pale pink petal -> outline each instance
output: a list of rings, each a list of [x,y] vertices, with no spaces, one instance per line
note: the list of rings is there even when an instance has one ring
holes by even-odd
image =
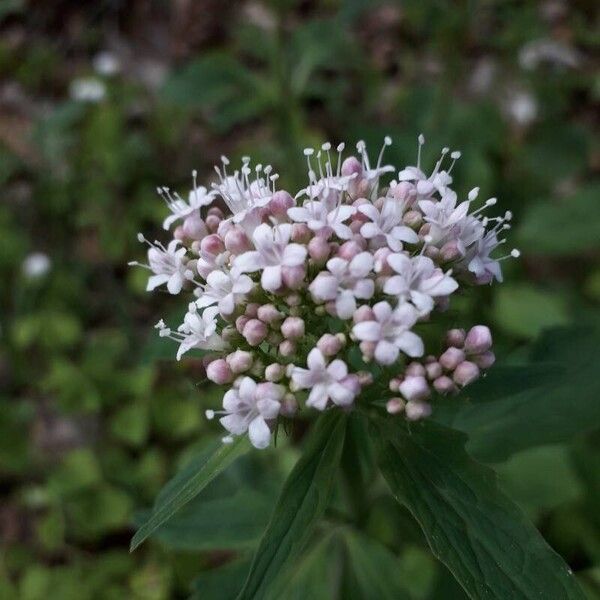
[[[244,273],[257,271],[261,268],[262,264],[259,252],[255,251],[249,251],[235,258],[234,264],[236,268],[240,272]]]
[[[263,417],[259,416],[254,419],[251,422],[248,429],[249,438],[253,446],[258,449],[263,449],[269,446],[271,434],[270,430]]]
[[[334,360],[328,365],[327,370],[328,374],[334,379],[338,381],[344,378],[348,373],[347,366],[345,362],[339,359]]]
[[[307,360],[307,365],[311,371],[323,370],[326,364],[324,357],[320,350],[317,348],[313,348],[308,355]]]
[[[379,340],[381,336],[381,327],[379,323],[375,321],[365,321],[354,325],[353,330],[354,335],[361,341],[366,341],[375,342]]]
[[[282,277],[281,266],[277,265],[273,266],[265,266],[261,278],[261,282],[262,286],[266,291],[270,291],[274,292],[280,288],[282,284]]]
[[[397,360],[399,353],[398,348],[393,344],[386,340],[380,340],[377,344],[375,348],[375,358],[378,363],[385,365],[389,365],[393,363]]]
[[[406,331],[396,338],[396,344],[404,353],[411,357],[421,357],[424,353],[424,347],[423,342],[420,337],[411,331]]]
[[[387,321],[391,316],[392,312],[392,308],[388,302],[383,301],[378,303],[373,306],[373,311],[377,319],[377,321],[381,323]]]
[[[282,264],[286,266],[298,266],[303,264],[305,260],[307,253],[306,247],[299,244],[292,243],[286,246],[283,253],[283,259]]]

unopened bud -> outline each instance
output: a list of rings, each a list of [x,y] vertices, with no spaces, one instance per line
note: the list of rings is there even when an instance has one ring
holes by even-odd
[[[465,358],[465,353],[458,348],[454,347],[450,347],[440,356],[439,361],[443,368],[449,371],[453,371]]]
[[[398,200],[403,201],[410,201],[416,197],[416,191],[414,185],[408,182],[399,182],[397,185],[393,186],[390,190],[392,197]]]
[[[372,384],[373,382],[373,378],[372,374],[366,371],[360,371],[357,373],[359,384],[360,382],[361,387],[364,387]]]
[[[393,271],[387,260],[392,253],[392,251],[387,247],[379,248],[374,254],[374,271],[378,274],[384,276],[391,275]]]
[[[225,248],[223,241],[217,234],[210,234],[201,240],[201,249],[202,251],[213,255],[217,255],[223,252]]]
[[[343,161],[341,169],[341,174],[345,177],[355,175],[355,177],[361,177],[363,170],[361,162],[354,156],[349,156]]]
[[[479,369],[475,363],[468,361],[463,361],[454,369],[453,378],[454,382],[463,387],[473,382],[479,377],[480,373]]]
[[[472,356],[471,359],[480,369],[485,370],[490,368],[495,362],[495,354],[490,350],[489,350],[478,355]]]
[[[324,237],[320,236],[314,236],[309,242],[307,247],[309,255],[317,264],[325,263],[330,253],[330,245]]]
[[[404,411],[406,405],[405,401],[401,398],[391,398],[386,404],[386,409],[388,413],[393,415],[398,414]]]
[[[252,245],[245,231],[240,226],[234,226],[225,234],[224,243],[227,250],[236,255],[241,254],[252,249]]]
[[[313,235],[311,231],[305,223],[294,223],[292,226],[292,233],[291,238],[293,242],[298,243],[304,244],[308,243]]]
[[[287,357],[293,356],[296,350],[296,346],[294,342],[287,339],[280,343],[278,348],[279,352],[282,356]]]
[[[410,210],[405,213],[403,217],[403,223],[407,226],[413,229],[418,230],[421,226],[423,222],[423,218],[421,213],[414,210]]]
[[[242,334],[250,346],[258,346],[267,336],[268,330],[266,325],[261,321],[257,319],[250,319],[245,325],[243,329]]]
[[[354,312],[353,317],[353,323],[356,324],[362,322],[375,320],[374,314],[371,308],[366,305],[362,305]]]
[[[477,325],[472,327],[468,333],[465,340],[464,349],[467,354],[480,354],[490,349],[492,345],[492,338],[491,333],[488,327],[483,325]]]
[[[290,294],[284,298],[285,303],[289,306],[292,307],[300,306],[302,302],[302,301],[301,297],[297,294]]]
[[[442,246],[439,253],[439,257],[442,262],[448,262],[456,260],[462,256],[457,241],[451,240]]]
[[[248,322],[250,319],[244,315],[240,315],[235,321],[235,326],[238,332],[242,334],[245,326]]]
[[[465,341],[466,333],[464,329],[449,329],[446,335],[446,346],[451,347],[462,348]]]
[[[442,366],[437,362],[431,362],[425,365],[426,375],[429,380],[434,380],[443,375],[443,371],[442,370]]]
[[[295,340],[305,335],[305,324],[302,318],[296,317],[287,317],[283,322],[281,326],[281,332],[285,338]]]
[[[285,368],[283,365],[276,363],[272,363],[266,367],[265,372],[265,379],[269,381],[276,382],[280,380],[284,376],[285,372]]]
[[[257,317],[258,309],[260,305],[257,303],[248,303],[246,306],[244,313],[247,317],[251,318],[255,318]]]
[[[365,362],[369,362],[373,358],[376,344],[373,342],[363,341],[358,345],[361,351]]]
[[[274,323],[282,318],[283,314],[279,311],[276,308],[273,304],[266,304],[260,306],[257,311],[257,315],[260,320],[268,324]]]
[[[217,216],[213,214],[214,215],[207,215],[205,222],[206,226],[209,231],[213,233],[217,231],[222,220]]]
[[[433,385],[434,388],[438,393],[443,395],[451,393],[455,391],[456,387],[452,379],[447,376],[443,375],[434,380]]]
[[[198,213],[193,213],[184,219],[182,226],[183,234],[189,239],[196,240],[200,240],[209,233],[204,222]]]
[[[288,393],[284,397],[281,403],[280,414],[287,417],[291,417],[295,415],[298,409],[298,403],[294,394]]]
[[[407,376],[402,382],[399,387],[400,394],[409,401],[413,401],[424,400],[428,398],[430,394],[430,390],[426,379],[422,376]]]
[[[416,421],[427,417],[431,415],[432,409],[430,404],[426,402],[412,401],[408,401],[405,407],[406,418],[411,421]]]
[[[291,289],[299,289],[303,284],[306,273],[304,267],[300,265],[296,266],[282,266],[282,278],[284,285]]]
[[[220,385],[228,383],[233,380],[233,374],[231,369],[225,359],[218,359],[213,361],[206,367],[206,374],[208,379],[213,382]]]
[[[252,366],[253,359],[253,355],[249,352],[240,350],[236,350],[236,351],[230,354],[226,357],[226,361],[230,368],[233,373],[237,375],[246,371]]]
[[[295,205],[294,199],[292,197],[286,190],[278,190],[273,194],[272,198],[268,204],[268,209],[271,215],[278,218],[283,218],[287,216],[287,210]]]
[[[425,377],[426,373],[425,367],[420,363],[416,362],[412,362],[405,368],[405,376],[418,376]]]
[[[350,240],[345,242],[340,246],[336,255],[348,261],[350,261],[363,250],[358,243],[353,240]]]
[[[326,356],[330,357],[335,355],[341,350],[342,346],[342,342],[337,336],[332,334],[326,333],[319,339],[317,343],[317,347],[325,357]]]
[[[388,386],[390,391],[396,393],[399,391],[399,387],[402,380],[401,379],[396,377],[397,378],[394,378],[390,379],[389,384]]]

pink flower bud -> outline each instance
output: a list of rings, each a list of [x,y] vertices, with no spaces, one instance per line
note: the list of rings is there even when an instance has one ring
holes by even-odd
[[[408,182],[400,182],[396,185],[389,189],[393,198],[403,201],[408,201],[414,199],[416,196],[416,191],[414,185]]]
[[[306,273],[304,266],[300,265],[296,266],[282,266],[282,278],[284,285],[291,289],[299,289],[303,284]]]
[[[268,324],[274,323],[282,318],[283,314],[279,311],[276,308],[273,304],[260,305],[257,311],[257,315],[260,320]]]
[[[362,305],[354,312],[353,317],[353,323],[356,324],[360,322],[371,321],[375,320],[375,316],[371,308],[366,305]]]
[[[276,382],[280,380],[284,376],[285,372],[285,368],[283,365],[276,363],[272,363],[266,367],[265,372],[265,379],[268,381]]]
[[[408,376],[402,382],[399,387],[400,394],[409,401],[414,401],[423,400],[429,397],[430,391],[427,381],[423,376]]]
[[[251,318],[255,318],[257,317],[258,309],[260,305],[257,303],[250,303],[246,305],[246,307],[244,313],[247,317]]]
[[[483,325],[476,325],[470,329],[466,337],[464,347],[466,354],[480,354],[490,349],[492,345],[492,338],[491,333],[488,327]]]
[[[225,247],[222,239],[216,234],[211,234],[203,238],[201,242],[201,249],[202,251],[213,255],[217,255],[225,251]]]
[[[290,294],[284,298],[285,303],[289,306],[291,307],[295,307],[299,306],[303,302],[302,301],[301,297],[297,294]]]
[[[291,237],[292,241],[296,243],[307,244],[310,240],[313,235],[311,231],[305,223],[294,223],[292,226],[292,233]]]
[[[350,176],[355,175],[357,178],[361,176],[363,172],[362,164],[357,158],[353,156],[349,156],[344,160],[342,164],[341,171],[342,176]]]
[[[425,367],[420,363],[416,362],[412,362],[405,368],[405,373],[406,377],[411,376],[418,377],[416,376],[425,377],[426,373]]]
[[[352,240],[343,243],[338,250],[337,255],[345,260],[350,261],[357,255],[362,251],[361,245]]]
[[[402,379],[396,377],[391,379],[390,378],[389,384],[388,386],[390,391],[397,393],[399,390],[400,383],[402,382]]]
[[[184,235],[188,238],[194,240],[200,240],[209,233],[204,222],[200,217],[199,213],[195,212],[184,219],[182,227]]]
[[[429,380],[434,380],[443,375],[443,371],[442,370],[442,366],[437,362],[431,362],[425,365],[426,375]]]
[[[427,417],[431,415],[432,409],[430,404],[425,402],[413,401],[408,401],[405,407],[406,418],[411,421],[416,421]]]
[[[445,395],[456,391],[456,387],[452,379],[447,376],[443,375],[434,380],[433,385],[434,389],[440,394]]]
[[[173,233],[173,237],[181,241],[185,240],[186,236],[182,226],[177,226],[174,231]]]
[[[440,356],[439,361],[443,368],[449,371],[453,371],[465,358],[464,352],[458,348],[454,347],[450,347]]]
[[[247,323],[248,323],[249,319],[249,318],[244,315],[240,315],[235,321],[235,326],[237,330],[239,333],[243,333],[244,328]]]
[[[437,247],[432,245],[428,245],[425,249],[424,254],[426,256],[434,261],[437,261],[440,255],[440,251]]]
[[[368,244],[367,245],[367,240],[359,234],[353,236],[352,241],[359,245],[360,249],[360,251],[364,251],[367,250]]]
[[[479,368],[484,370],[490,368],[495,362],[495,356],[492,351],[488,350],[488,351],[482,353],[478,355],[473,356],[472,360]]]
[[[251,250],[252,249],[252,245],[245,231],[240,226],[235,226],[230,228],[225,235],[224,240],[225,247],[233,254],[238,255]]]
[[[217,231],[221,222],[221,219],[217,216],[213,214],[214,215],[207,215],[205,222],[206,226],[209,231],[213,233]]]
[[[253,359],[253,355],[249,352],[240,350],[236,350],[236,351],[230,354],[226,357],[226,361],[234,375],[235,374],[243,373],[248,370],[252,365]]]
[[[360,371],[357,373],[359,384],[363,387],[370,385],[373,383],[373,378],[372,374],[366,371]]]
[[[455,368],[453,376],[454,382],[463,387],[473,382],[479,377],[480,373],[479,369],[475,363],[468,361],[463,361]]]
[[[376,208],[381,211],[381,210],[386,202],[386,198],[382,197],[378,197],[373,203]]]
[[[353,234],[358,235],[356,234],[360,234],[360,231],[364,223],[363,221],[355,219],[354,219],[350,222],[349,226]]]
[[[330,246],[326,239],[320,236],[314,236],[309,242],[307,247],[309,255],[316,263],[320,264],[325,262],[329,256],[330,252]]]
[[[386,404],[386,409],[388,413],[393,415],[398,414],[404,411],[406,405],[405,401],[401,398],[391,398]]]
[[[233,374],[231,369],[225,359],[218,359],[211,362],[206,369],[206,374],[208,379],[213,382],[220,385],[231,382],[233,379]]]
[[[295,415],[297,411],[298,407],[298,403],[294,394],[288,392],[284,397],[281,403],[280,414],[287,417],[291,417]]]
[[[287,210],[295,205],[294,199],[292,197],[286,190],[279,190],[274,193],[268,205],[268,209],[271,215],[278,218],[287,217]]]
[[[450,329],[446,335],[446,345],[449,347],[453,346],[457,348],[462,348],[465,341],[466,333],[464,329]]]
[[[403,223],[407,226],[416,230],[421,226],[423,222],[423,218],[421,213],[417,211],[411,210],[405,213],[403,217]]]
[[[376,344],[373,342],[362,341],[359,345],[361,351],[365,362],[369,362],[373,358]]]
[[[244,326],[242,334],[250,346],[258,346],[266,338],[268,331],[267,326],[261,321],[257,319],[250,319]]]
[[[285,338],[293,340],[297,339],[305,335],[305,324],[302,318],[296,317],[287,317],[283,322],[281,326],[281,332]]]
[[[326,333],[318,340],[317,344],[317,348],[321,351],[324,356],[330,357],[336,355],[341,349],[343,344],[341,340],[337,336],[332,334]]]
[[[442,246],[440,250],[439,257],[442,262],[448,262],[456,260],[461,257],[462,254],[459,248],[458,241],[452,240]]]
[[[279,352],[282,356],[287,357],[293,356],[296,350],[296,346],[294,342],[287,339],[280,343],[278,348]]]
[[[218,207],[216,206],[212,206],[207,210],[207,215],[214,215],[221,219],[225,218],[224,217],[224,214],[222,210]]]

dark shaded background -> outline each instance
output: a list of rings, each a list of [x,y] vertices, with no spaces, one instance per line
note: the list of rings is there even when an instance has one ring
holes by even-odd
[[[483,197],[495,196],[516,215],[508,246],[522,249],[523,258],[506,266],[506,284],[482,290],[464,303],[474,321],[494,326],[497,354],[505,363],[546,327],[595,317],[600,299],[600,202],[598,124],[598,14],[593,0],[524,2],[423,1],[381,2],[342,1],[298,2],[155,1],[39,2],[1,0],[0,13],[0,599],[184,598],[197,572],[228,561],[259,529],[232,541],[213,534],[213,548],[171,540],[173,551],[154,541],[131,556],[126,552],[135,510],[148,506],[178,463],[212,436],[201,410],[218,402],[218,392],[204,386],[200,362],[173,363],[174,348],[155,338],[151,325],[183,308],[167,295],[144,293],[145,273],[125,266],[142,255],[135,233],[158,230],[165,209],[154,190],[159,183],[187,191],[193,167],[206,178],[222,153],[237,158],[245,153],[277,166],[284,185],[299,185],[305,176],[301,148],[327,140],[355,142],[362,137],[378,147],[386,133],[395,141],[388,157],[405,164],[415,161],[417,133],[427,136],[426,158],[431,163],[443,145],[464,153],[454,172],[458,190],[481,186]],[[596,438],[591,435],[573,442],[524,451],[498,467],[503,483],[577,573],[591,597],[600,597],[598,494],[600,457]],[[384,501],[374,506],[369,530],[398,554],[398,564],[414,598],[450,598],[451,591],[404,512]],[[268,470],[272,482],[293,463],[297,451],[287,444],[248,467],[251,474]]]

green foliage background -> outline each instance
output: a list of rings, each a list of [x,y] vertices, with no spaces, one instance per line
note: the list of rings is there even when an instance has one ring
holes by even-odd
[[[297,459],[300,429],[275,450],[245,458],[200,495],[202,519],[192,504],[132,556],[127,548],[134,525],[178,466],[213,444],[218,432],[203,420],[203,410],[220,402],[219,392],[204,383],[200,361],[173,362],[174,348],[154,335],[152,326],[160,316],[175,318],[182,307],[166,294],[145,294],[145,273],[125,265],[142,254],[135,233],[159,230],[164,208],[154,190],[160,184],[187,191],[193,167],[205,178],[220,155],[250,154],[280,170],[283,185],[297,186],[305,177],[301,148],[327,140],[379,144],[386,133],[395,141],[388,158],[407,164],[415,160],[417,133],[427,135],[426,159],[431,161],[446,144],[464,153],[453,174],[462,192],[476,185],[516,215],[508,244],[521,248],[523,259],[505,263],[506,282],[457,300],[464,324],[490,323],[501,365],[517,364],[540,333],[554,326],[577,324],[584,333],[561,340],[561,349],[575,347],[597,322],[600,299],[600,154],[597,107],[600,96],[594,2],[416,1],[392,2],[348,0],[245,2],[34,2],[2,0],[0,10],[0,598],[157,599],[187,597],[193,579],[200,598],[227,598],[224,586],[246,572],[248,555],[265,526],[283,477]],[[485,427],[495,408],[462,416],[452,424],[472,434],[473,452],[491,435],[495,444],[482,459],[495,463],[502,484],[574,570],[590,598],[600,598],[599,438],[598,421],[566,443],[552,433],[552,415],[568,420],[570,413],[544,404],[544,391],[525,397],[537,407],[514,425],[523,430],[510,440]],[[353,597],[362,582],[371,587],[378,578],[373,566],[395,571],[411,599],[465,597],[427,551],[424,539],[409,515],[374,483],[361,530],[330,531],[293,580],[299,597]],[[542,371],[550,386],[597,404],[597,337],[591,337],[578,355],[536,344],[537,362],[564,361],[564,378]],[[68,93],[74,79],[90,76],[104,83],[106,94],[99,102],[81,102]],[[113,76],[95,74],[91,58],[108,49],[119,59],[121,71]],[[47,253],[52,267],[43,277],[27,276],[22,263],[31,252]],[[538,446],[523,442],[538,427]]]

